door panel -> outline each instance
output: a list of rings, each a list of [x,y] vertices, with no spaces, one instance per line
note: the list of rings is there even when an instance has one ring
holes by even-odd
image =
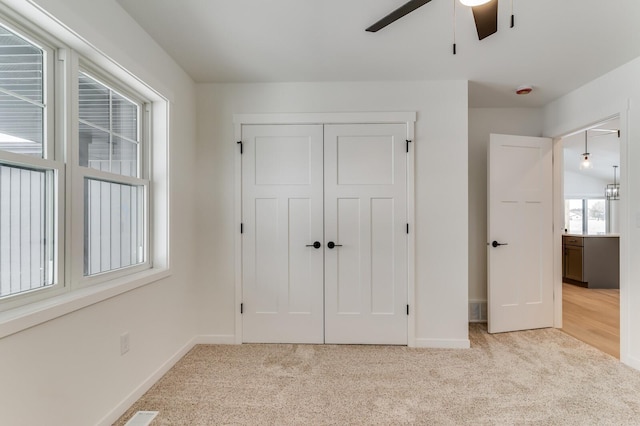
[[[337,145],[337,180],[339,185],[374,185],[378,184],[387,185],[393,184],[394,176],[394,140],[388,136],[368,135],[366,131],[363,135],[343,135],[336,141]]]
[[[278,135],[264,135],[255,137],[255,185],[310,185],[310,172],[312,168],[310,155],[312,147],[308,136],[302,136],[292,135],[288,136]]]
[[[281,243],[278,233],[279,201],[276,197],[267,199],[255,199],[255,270],[256,282],[257,298],[254,304],[256,312],[276,314],[279,310],[278,291],[278,284],[280,280],[280,274],[281,252],[273,249]],[[247,225],[247,230],[252,228]]]
[[[492,134],[489,147],[488,258],[488,327],[490,333],[548,327],[553,326],[552,189],[552,144],[551,139]],[[508,244],[495,247],[491,245],[494,241]]]
[[[242,249],[243,267],[243,341],[269,343],[320,343],[324,342],[323,319],[323,250],[305,246],[322,240],[323,230],[323,130],[321,125],[288,126],[251,125],[242,127],[243,139],[242,177],[243,199],[243,245]]]
[[[400,344],[407,344],[407,259],[406,212],[406,154],[405,149],[406,125],[325,125],[325,132],[325,299],[325,343]],[[331,250],[327,245],[330,241],[339,245]]]
[[[325,241],[339,241],[344,247],[332,249],[336,252],[331,254],[335,257],[337,281],[346,284],[337,288],[337,312],[341,314],[351,314],[356,315],[361,313],[362,284],[360,273],[362,267],[361,230],[360,222],[361,218],[361,200],[352,198],[346,199],[337,199],[337,224],[350,224],[336,230],[336,237],[331,240],[328,236]]]
[[[288,212],[290,225],[289,232],[289,248],[299,248],[305,247],[305,250],[292,250],[289,255],[289,298],[288,305],[291,313],[307,313],[313,311],[313,302],[308,291],[308,283],[310,279],[310,273],[314,267],[314,261],[317,257],[321,257],[321,254],[312,252],[311,249],[306,247],[313,239],[308,230],[312,229],[312,199],[290,199]]]
[[[394,283],[394,200],[390,198],[373,198],[371,203],[371,309],[373,314],[393,314],[394,308],[395,288],[387,283]]]

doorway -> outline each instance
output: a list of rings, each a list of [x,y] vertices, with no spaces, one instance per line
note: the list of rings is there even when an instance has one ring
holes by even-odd
[[[242,220],[241,261],[242,341],[270,343],[337,343],[408,344],[408,219],[407,124],[266,124],[241,126],[242,150],[241,166]]]
[[[614,118],[563,137],[561,141],[563,153],[563,200],[564,204],[562,246],[562,309],[563,331],[613,356],[620,358],[620,245],[619,241],[620,227],[620,122],[619,118]]]

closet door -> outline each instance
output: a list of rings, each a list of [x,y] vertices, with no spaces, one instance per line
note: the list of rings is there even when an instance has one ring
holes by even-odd
[[[243,125],[242,130],[243,149],[242,162],[242,197],[243,233],[242,238],[243,278],[243,341],[267,343],[324,343],[323,318],[323,131],[322,125]],[[322,244],[318,249],[312,245],[317,241]]]
[[[406,125],[397,124],[375,125],[326,125],[324,142],[325,168],[325,343],[382,344],[407,344],[407,240]]]

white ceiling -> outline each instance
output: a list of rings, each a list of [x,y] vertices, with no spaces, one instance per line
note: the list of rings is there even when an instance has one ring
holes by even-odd
[[[238,82],[432,80],[466,79],[470,81],[470,107],[542,106],[640,55],[640,0],[499,0],[499,28],[497,33],[481,41],[477,40],[471,10],[456,3],[457,56],[452,54],[454,0],[434,0],[377,33],[367,33],[364,29],[407,1],[399,0],[117,0],[129,13],[186,71],[197,82]],[[515,96],[515,88],[522,84],[533,84],[534,92],[526,96]],[[515,11],[516,27],[510,30],[509,21],[512,3]]]
[[[580,132],[562,139],[562,144],[564,152],[564,170],[570,172],[603,180],[609,183],[613,183],[614,165],[620,166],[620,144],[617,132],[609,132],[609,130],[619,131],[619,121],[617,118],[608,122],[594,127],[587,131],[587,149],[590,154],[590,159],[593,167],[589,169],[580,170],[579,166],[582,160],[582,155],[585,151],[585,131]],[[619,183],[620,171],[620,167],[617,170],[617,178]]]

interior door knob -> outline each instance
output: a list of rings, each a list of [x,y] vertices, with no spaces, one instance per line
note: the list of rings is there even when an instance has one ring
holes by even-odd
[[[508,243],[500,243],[494,240],[491,244],[494,248],[505,245],[508,245]]]
[[[342,247],[342,245],[340,244],[336,244],[332,241],[331,241],[327,243],[327,247],[330,249],[333,249],[335,247]]]
[[[308,247],[314,247],[315,249],[319,249],[321,247],[321,243],[319,241],[315,241],[313,244],[307,245],[305,246]]]

